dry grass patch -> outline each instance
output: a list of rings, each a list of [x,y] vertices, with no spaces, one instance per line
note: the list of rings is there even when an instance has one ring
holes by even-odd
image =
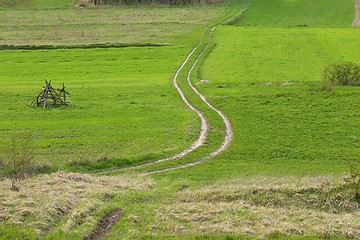
[[[0,16],[0,45],[52,45],[102,43],[124,43],[122,44],[147,43],[176,44],[180,36],[186,36],[196,29],[198,25],[204,24],[219,15],[225,8],[221,6],[196,6],[192,7],[152,7],[148,8],[142,7],[129,7],[92,9],[38,10],[35,12],[32,10],[3,10]]]
[[[250,235],[260,237],[265,237],[278,232],[285,234],[296,234],[323,237],[330,236],[340,236],[352,238],[360,238],[360,218],[359,203],[353,201],[347,190],[342,188],[342,183],[330,178],[304,178],[300,180],[295,178],[285,178],[281,179],[271,178],[258,178],[254,179],[232,181],[205,187],[194,191],[187,189],[180,192],[178,198],[173,202],[158,210],[156,218],[157,225],[153,227],[171,235],[227,234]]]
[[[114,197],[124,194],[128,191],[138,191],[149,188],[154,184],[150,179],[132,176],[131,175],[95,177],[85,174],[58,172],[52,174],[39,176],[23,181],[19,192],[9,190],[10,183],[9,180],[2,181],[0,187],[0,221],[5,224],[24,226],[36,229],[39,234],[43,234],[56,226],[66,232],[84,223],[86,229],[91,229],[97,220],[91,216],[92,211],[98,208],[105,202],[111,201]],[[60,220],[61,224],[58,224]]]

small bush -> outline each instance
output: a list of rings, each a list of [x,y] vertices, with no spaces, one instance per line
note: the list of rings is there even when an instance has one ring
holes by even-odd
[[[35,149],[32,143],[32,139],[30,134],[23,133],[25,134],[20,134],[15,137],[13,137],[11,146],[4,155],[4,159],[1,160],[1,168],[3,168],[7,177],[11,179],[11,190],[18,190],[19,188],[18,184],[19,184],[21,180],[26,178],[34,172],[34,162],[33,160],[35,156],[34,151]]]
[[[349,176],[345,177],[344,180],[346,184],[346,186],[352,190],[354,195],[355,200],[359,203],[360,203],[360,171],[358,170],[353,162],[348,160],[347,163],[349,167]]]
[[[324,80],[334,85],[355,86],[359,86],[360,84],[360,67],[358,64],[351,62],[343,62],[339,63],[336,63],[332,64],[327,67],[326,68],[324,72]]]

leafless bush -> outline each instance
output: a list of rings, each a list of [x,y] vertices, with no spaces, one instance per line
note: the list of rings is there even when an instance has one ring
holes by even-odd
[[[18,190],[20,181],[26,178],[33,173],[34,168],[33,164],[34,162],[33,160],[35,156],[34,152],[35,150],[32,139],[31,134],[27,133],[23,133],[16,136],[11,139],[11,145],[8,150],[6,150],[1,162],[2,168],[4,168],[5,176],[11,179],[11,190]]]
[[[356,201],[360,203],[360,171],[356,169],[356,167],[354,163],[352,161],[348,160],[347,163],[349,167],[349,176],[345,177],[344,180],[346,184],[346,186],[350,188],[353,191],[354,195]]]

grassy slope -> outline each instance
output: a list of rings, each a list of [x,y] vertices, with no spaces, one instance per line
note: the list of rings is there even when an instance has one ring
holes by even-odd
[[[173,197],[160,202],[157,197],[149,203],[139,204],[129,207],[129,211],[135,214],[140,223],[130,221],[134,216],[126,215],[109,235],[108,239],[125,237],[132,238],[146,236],[193,239],[197,236],[201,239],[236,239],[243,234],[253,236],[267,232],[267,238],[282,239],[301,239],[358,237],[360,232],[354,231],[352,236],[342,231],[344,227],[331,215],[319,217],[327,220],[320,223],[318,214],[323,214],[329,210],[309,212],[307,207],[292,204],[288,209],[281,204],[270,205],[276,200],[261,196],[254,197],[255,202],[265,201],[268,207],[255,210],[256,203],[249,201],[248,197],[241,196],[241,190],[235,190],[225,197],[224,189],[242,187],[255,194],[257,187],[262,188],[257,180],[258,175],[274,176],[276,180],[265,180],[272,190],[280,180],[290,183],[292,177],[303,193],[310,192],[317,194],[315,188],[305,189],[300,183],[306,181],[307,176],[332,176],[330,182],[342,180],[339,177],[349,170],[343,160],[350,159],[357,163],[359,154],[357,121],[359,104],[358,88],[336,87],[329,94],[317,91],[323,68],[332,61],[352,60],[359,63],[359,58],[355,53],[359,51],[357,33],[359,29],[337,28],[335,26],[350,26],[353,14],[353,2],[343,2],[342,14],[338,14],[338,6],[332,1],[322,1],[324,8],[332,11],[320,11],[315,13],[309,9],[308,2],[298,1],[298,7],[303,8],[302,12],[313,12],[305,23],[319,28],[288,28],[289,22],[277,17],[267,29],[256,27],[220,27],[215,31],[214,48],[204,64],[194,82],[204,78],[210,80],[210,84],[198,86],[212,102],[226,113],[232,122],[235,133],[234,141],[227,151],[206,163],[191,168],[154,175],[165,184],[170,178],[173,183],[172,187],[166,186],[165,191],[173,191]],[[199,183],[204,185],[225,180],[223,185],[214,187],[213,196],[200,197],[201,193],[192,193]],[[278,5],[274,4],[271,9],[264,7],[258,16],[265,16],[269,19],[275,16],[285,16],[290,9],[279,10]],[[355,224],[353,228],[358,224],[359,206],[355,204],[355,210],[348,215],[354,217]],[[262,25],[262,18],[254,18],[251,24]],[[183,189],[188,187],[191,194],[181,198]],[[332,197],[325,193],[320,201],[331,201]],[[285,202],[293,201],[291,194],[287,193]],[[276,214],[281,213],[285,220],[271,221],[279,218]],[[321,177],[310,182],[328,182]],[[247,25],[245,16],[238,25]],[[332,225],[332,231],[324,230],[328,224]],[[254,14],[253,7],[249,8],[248,15]],[[263,224],[268,224],[266,229],[260,230]],[[331,26],[335,28],[325,29],[320,26]],[[297,25],[306,21],[293,21]],[[238,181],[225,181],[239,177]],[[305,221],[301,219],[304,213],[306,217]],[[303,199],[302,203],[307,204],[307,200]],[[248,183],[250,177],[254,183]],[[318,189],[327,189],[324,185]],[[346,214],[337,216],[346,218]]]
[[[157,182],[154,189],[122,195],[115,195],[114,199],[107,202],[106,208],[117,206],[124,208],[125,214],[106,238],[110,239],[169,238],[196,239],[235,239],[244,234],[250,238],[264,234],[268,237],[288,239],[313,239],[317,236],[330,237],[340,234],[352,227],[345,224],[352,219],[359,219],[355,213],[345,214],[332,214],[317,208],[303,211],[302,206],[287,208],[280,205],[265,207],[249,200],[247,195],[242,196],[243,191],[255,194],[259,191],[270,197],[269,201],[263,195],[253,196],[255,201],[265,201],[263,205],[278,199],[270,196],[275,193],[272,187],[282,181],[295,185],[300,188],[300,195],[309,194],[301,204],[308,201],[321,203],[329,198],[328,192],[318,195],[318,189],[323,189],[327,180],[322,178],[314,179],[301,178],[310,161],[296,161],[298,167],[294,168],[292,164],[285,164],[283,171],[288,170],[290,175],[297,175],[293,178],[275,178],[274,183],[269,179],[262,180],[267,183],[269,189],[264,191],[257,178],[248,180],[247,175],[258,175],[259,171],[264,175],[275,175],[286,156],[299,156],[292,149],[292,144],[283,153],[280,148],[284,142],[283,138],[290,124],[299,113],[293,106],[300,103],[302,112],[318,118],[315,109],[308,113],[303,110],[308,108],[307,103],[320,99],[327,101],[320,96],[330,96],[328,104],[332,104],[331,99],[333,94],[325,95],[316,92],[313,96],[304,94],[308,86],[303,87],[300,79],[291,89],[278,86],[269,87],[261,85],[262,81],[240,82],[236,76],[231,76],[225,81],[221,76],[227,73],[218,71],[219,60],[224,57],[219,50],[224,50],[224,55],[228,56],[230,47],[221,48],[222,39],[237,38],[231,29],[229,38],[218,35],[218,47],[210,55],[201,72],[201,78],[216,68],[217,81],[209,77],[211,83],[200,88],[209,95],[211,100],[227,113],[236,128],[235,141],[230,149],[215,159],[199,166],[179,171],[156,175]],[[83,213],[81,205],[64,217],[58,229],[53,229],[48,236],[49,239],[81,239],[81,235],[91,228],[90,224],[81,221],[90,215],[85,205]],[[266,146],[258,150],[258,141],[260,136],[264,136],[261,143],[265,145],[271,140],[278,137],[273,145],[275,155],[269,155]],[[243,176],[239,181],[221,183],[210,187],[210,195],[206,186],[198,188],[206,183]],[[79,226],[71,229],[62,228],[75,216],[80,216]],[[278,197],[291,199],[286,186]],[[90,214],[98,217],[104,214],[103,209]],[[311,223],[319,224],[319,219],[323,219],[321,227],[315,229]],[[310,166],[313,174],[320,173],[314,164]],[[336,170],[332,166],[328,170],[335,174],[345,169]],[[308,181],[319,184],[315,186],[302,186]],[[15,228],[7,227],[4,232],[19,231]],[[260,223],[266,223],[268,227],[262,232]],[[349,100],[353,101],[354,94],[350,88]],[[248,109],[238,109],[239,103],[245,105]],[[336,90],[335,95],[344,92],[349,93],[346,89],[340,91]],[[107,195],[94,195],[102,200]],[[319,134],[327,140],[327,133]],[[275,165],[270,161],[271,157],[275,158]],[[303,236],[286,236],[291,233]],[[260,158],[264,160],[260,163],[254,161]],[[235,51],[230,59],[238,55]],[[281,106],[289,111],[285,114]],[[304,117],[311,125],[311,119]],[[298,132],[293,131],[297,136],[302,137]],[[266,116],[271,111],[273,117]],[[229,197],[226,201],[222,200],[225,196]],[[265,137],[263,132],[270,132]],[[239,113],[233,110],[234,105]],[[220,84],[224,88],[216,88]],[[226,27],[219,30],[226,31]],[[239,65],[232,65],[235,69]],[[282,126],[276,125],[280,121]],[[35,186],[40,183],[31,183]],[[233,46],[239,43],[235,41]],[[256,154],[252,153],[255,148]],[[322,173],[326,170],[321,168]],[[280,135],[275,133],[280,131]],[[345,202],[349,202],[346,197]]]
[[[354,0],[344,0],[340,1],[334,0],[319,0],[315,1],[311,0],[253,0],[251,4],[251,8],[245,14],[237,24],[240,25],[248,25],[267,26],[271,27],[276,26],[292,26],[301,25],[325,27],[331,26],[338,27],[350,27],[354,17]]]
[[[107,155],[117,159],[113,164],[119,166],[134,161],[143,161],[150,158],[177,152],[186,146],[195,137],[193,131],[198,125],[196,119],[191,119],[192,114],[179,100],[170,83],[171,77],[186,49],[179,47],[162,47],[160,48],[136,48],[114,49],[80,50],[28,51],[8,51],[0,53],[2,63],[0,84],[2,91],[0,95],[1,101],[2,116],[0,125],[3,133],[1,141],[2,145],[8,145],[12,135],[24,130],[33,132],[39,160],[47,160],[56,168],[65,165],[92,162],[98,157]],[[64,82],[67,86],[75,107],[51,109],[31,108],[27,106],[41,89],[43,85],[43,78],[53,80],[54,87],[59,87]]]
[[[217,5],[205,6],[183,7],[142,7],[94,8],[78,9],[80,8],[43,9],[39,4],[39,9],[35,10],[31,7],[20,9],[7,8],[6,10],[2,10],[0,16],[0,30],[2,33],[0,39],[0,45],[66,45],[103,43],[144,44],[148,43],[167,44],[177,44],[180,40],[182,44],[193,44],[192,37],[188,38],[184,38],[184,36],[191,36],[198,27],[199,24],[203,24],[218,15],[224,9]]]
[[[165,174],[178,177],[185,175],[192,179],[210,181],[220,179],[259,174],[268,175],[279,174],[292,175],[343,174],[348,170],[344,160],[350,159],[358,162],[359,146],[356,140],[359,133],[357,124],[359,101],[357,88],[334,88],[333,93],[312,92],[313,85],[321,81],[321,74],[326,65],[335,61],[360,61],[356,54],[359,50],[357,34],[359,30],[350,28],[288,28],[281,18],[270,27],[238,27],[222,26],[215,31],[214,47],[199,74],[199,79],[209,79],[211,84],[198,86],[202,91],[231,118],[235,134],[234,141],[227,151],[202,166],[197,166],[190,171],[183,170]],[[341,18],[340,14],[333,17],[324,14],[313,18],[322,18],[325,26],[336,26],[336,19]],[[277,9],[274,5],[268,13],[264,7],[261,15],[276,15],[270,11]],[[254,11],[251,6],[246,14],[252,15]],[[327,7],[331,6],[331,1],[323,2]],[[286,14],[279,10],[277,16]],[[344,23],[348,15],[342,15]],[[254,24],[259,23],[263,20],[258,19]],[[293,86],[280,86],[288,84]],[[284,28],[278,27],[283,24]],[[305,2],[302,6],[307,6]]]
[[[23,28],[27,30],[17,36],[16,41],[25,35],[36,40],[37,34],[32,25],[49,25],[49,29],[65,19],[64,27],[76,18],[80,27],[89,27],[86,22],[91,18],[95,18],[92,23],[101,20],[109,23],[110,27],[121,25],[121,20],[126,19],[126,32],[121,33],[129,37],[125,42],[134,44],[152,37],[154,42],[176,44],[176,46],[111,49],[86,49],[22,51],[0,51],[0,58],[2,63],[0,84],[1,88],[1,153],[9,148],[11,136],[23,131],[32,132],[37,150],[37,159],[54,170],[59,168],[77,171],[90,170],[140,162],[179,152],[193,140],[199,124],[193,113],[184,106],[171,83],[175,70],[198,39],[201,26],[216,14],[224,10],[222,6],[207,6],[191,8],[169,8],[165,7],[143,8],[127,8],[90,10],[85,13],[85,17],[75,17],[79,12],[73,9],[50,9],[33,11],[37,6],[25,5],[25,9],[14,6],[15,10],[6,8],[1,16],[5,19],[2,23],[18,30]],[[56,194],[65,195],[73,201],[62,210],[63,202],[54,202],[51,206],[57,207],[53,213],[50,208],[33,209],[40,206],[26,201],[32,197],[39,198],[39,202],[46,199],[43,194],[37,195],[39,191],[47,192],[47,183],[39,177],[21,185],[21,190],[29,189],[27,183],[39,190],[33,191],[34,195],[20,192],[9,192],[8,181],[2,181],[1,206],[9,210],[5,204],[7,200],[14,202],[20,195],[24,197],[25,202],[12,205],[11,212],[3,212],[0,216],[2,222],[6,226],[0,226],[1,238],[36,238],[40,232],[49,233],[48,238],[79,239],[85,234],[89,234],[96,221],[91,218],[95,215],[98,220],[109,209],[115,206],[122,207],[124,202],[137,198],[132,190],[127,193],[107,189],[104,194],[95,193],[91,197],[98,208],[83,202],[79,193],[90,193],[94,190],[68,183],[80,190]],[[40,90],[45,78],[53,81],[54,87],[58,87],[65,81],[75,108],[34,109],[27,106]],[[54,44],[68,44],[65,40],[71,32],[59,35],[45,43]],[[165,21],[177,20],[185,18],[186,31],[179,22],[160,24]],[[93,39],[76,38],[82,44],[97,42]],[[95,36],[101,35],[103,30],[96,28],[91,31]],[[41,40],[48,28],[39,28]],[[112,36],[112,41],[119,42],[118,36]],[[17,16],[14,23],[10,22],[11,16]],[[139,16],[147,22],[151,23],[138,22]],[[150,34],[161,31],[160,36]],[[48,220],[43,225],[42,216]],[[68,28],[75,31],[75,27],[71,25]],[[73,218],[78,222],[73,227]],[[151,33],[142,31],[146,27]],[[82,221],[90,215],[90,220]],[[54,228],[57,223],[60,228]]]
[[[188,146],[195,137],[194,131],[198,126],[197,118],[191,119],[194,115],[184,106],[171,84],[173,74],[186,54],[198,39],[200,27],[224,9],[220,5],[188,7],[130,7],[90,9],[56,8],[57,1],[46,2],[52,8],[44,8],[42,3],[35,1],[23,1],[14,6],[8,6],[2,2],[0,6],[4,7],[0,29],[4,34],[3,43],[14,44],[83,44],[100,42],[123,43],[131,45],[139,43],[176,44],[177,47],[80,50],[82,49],[47,51],[0,51],[0,58],[2,62],[0,85],[5,90],[0,95],[2,102],[2,114],[1,129],[3,129],[2,152],[8,148],[10,138],[18,132],[24,130],[34,132],[39,162],[46,161],[54,170],[59,167],[79,170],[120,166],[173,154]],[[42,110],[29,108],[25,105],[30,103],[43,86],[43,79],[53,80],[54,87],[59,87],[63,82],[68,86],[75,109],[59,109],[47,110],[45,116]],[[96,159],[110,158],[113,160],[94,163]]]
[[[6,0],[0,0],[0,9],[23,9],[27,8],[30,9],[57,9],[55,8],[63,9],[67,9],[72,7],[76,1],[74,0],[64,0],[60,1],[54,0],[10,0],[12,1]]]

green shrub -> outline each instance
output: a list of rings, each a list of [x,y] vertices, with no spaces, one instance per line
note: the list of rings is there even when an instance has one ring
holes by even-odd
[[[342,63],[337,63],[331,64],[327,67],[326,68],[324,72],[324,80],[334,85],[356,86],[360,86],[360,67],[358,64],[351,62],[340,62]]]

